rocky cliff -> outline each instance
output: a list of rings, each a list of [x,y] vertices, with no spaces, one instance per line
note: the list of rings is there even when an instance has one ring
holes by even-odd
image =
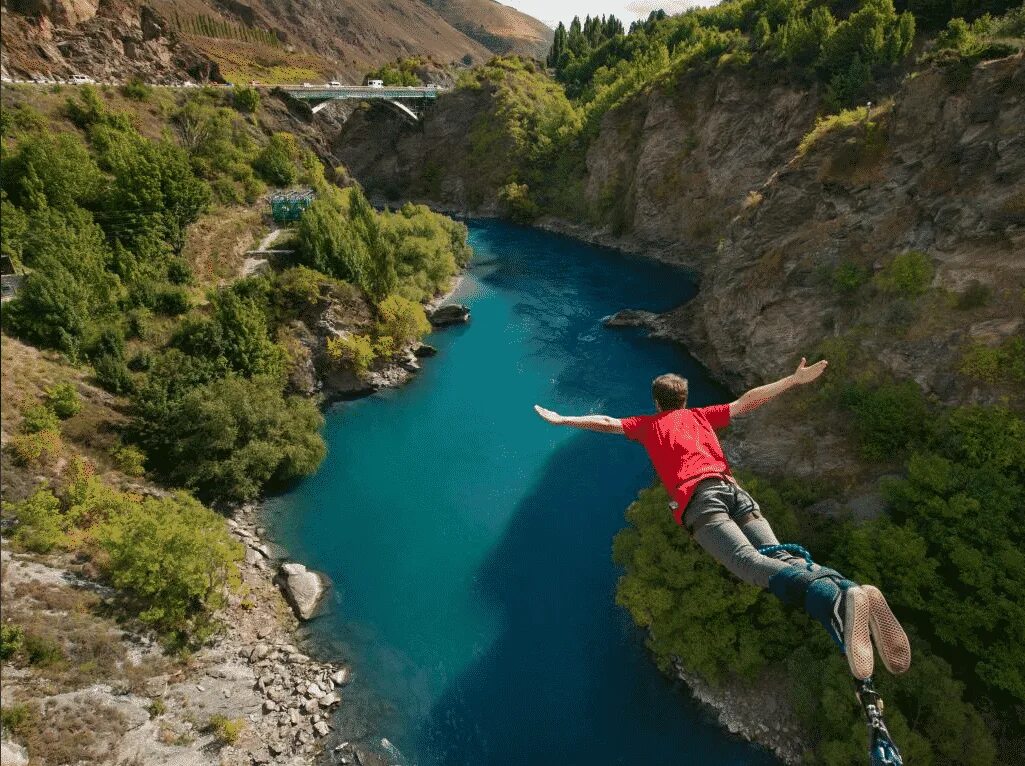
[[[801,355],[837,350],[884,375],[913,380],[943,402],[996,401],[1013,395],[1006,381],[960,373],[974,349],[1008,349],[1022,335],[1025,271],[1025,61],[1020,55],[980,64],[958,85],[940,68],[921,66],[884,103],[816,125],[821,106],[816,90],[736,72],[687,76],[671,89],[651,89],[606,114],[586,151],[586,171],[580,183],[584,214],[574,219],[541,217],[540,224],[682,263],[701,273],[701,289],[695,301],[647,322],[658,335],[682,342],[736,391],[786,373]],[[355,114],[334,142],[334,151],[360,181],[383,197],[428,199],[445,208],[480,214],[496,214],[501,177],[478,173],[471,160],[482,114],[496,110],[487,89],[464,89],[443,97],[421,126],[406,126],[373,109]],[[833,474],[851,484],[859,463],[838,423],[760,411],[735,430],[733,455],[749,468],[774,472]],[[928,282],[908,294],[880,285],[898,255],[921,254]]]

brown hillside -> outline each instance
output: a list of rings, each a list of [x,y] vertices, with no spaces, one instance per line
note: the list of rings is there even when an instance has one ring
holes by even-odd
[[[515,9],[492,0],[423,0],[452,26],[496,53],[510,53],[542,59],[546,56],[553,38],[553,30],[538,20]]]

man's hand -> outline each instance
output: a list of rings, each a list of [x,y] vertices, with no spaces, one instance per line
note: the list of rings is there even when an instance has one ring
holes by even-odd
[[[812,382],[822,374],[828,365],[827,360],[822,360],[810,366],[806,366],[806,359],[803,356],[793,376],[794,381],[799,384],[804,384]]]
[[[534,408],[538,415],[551,424],[560,425],[564,424],[566,418],[553,411],[544,408],[539,405],[535,405]]]
[[[534,408],[538,415],[551,424],[568,426],[603,433],[623,434],[623,428],[619,419],[603,415],[569,416],[564,416],[535,404]]]
[[[794,373],[778,381],[748,391],[738,399],[730,404],[730,411],[731,417],[737,417],[748,413],[768,402],[794,386],[812,382],[822,374],[828,365],[827,360],[822,360],[810,366],[806,366],[806,358],[802,357],[801,361]]]

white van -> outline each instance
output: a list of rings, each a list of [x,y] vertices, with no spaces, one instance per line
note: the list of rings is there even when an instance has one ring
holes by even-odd
[[[372,88],[383,88],[384,86],[383,80],[377,79],[368,80],[367,85]]]
[[[76,85],[91,84],[95,82],[93,78],[80,74],[73,74],[70,78],[69,83]]]
[[[342,87],[342,84],[338,81],[331,81],[326,84],[328,88],[329,87]]]

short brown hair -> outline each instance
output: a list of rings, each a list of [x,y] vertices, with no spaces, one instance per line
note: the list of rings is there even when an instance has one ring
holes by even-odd
[[[676,374],[664,374],[654,379],[652,386],[652,392],[653,398],[658,408],[663,411],[667,411],[686,407],[688,394],[688,380]]]

